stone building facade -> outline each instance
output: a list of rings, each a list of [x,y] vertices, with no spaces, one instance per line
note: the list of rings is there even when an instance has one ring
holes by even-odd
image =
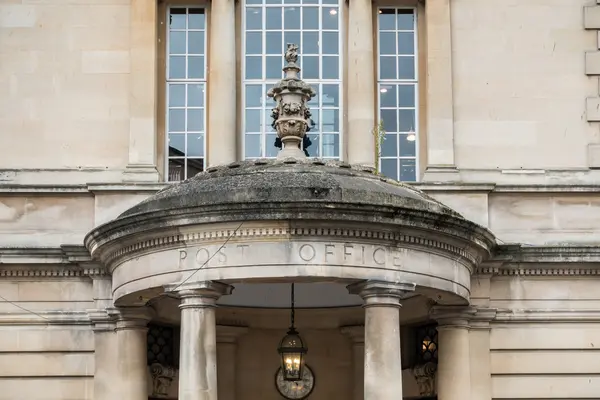
[[[308,399],[385,400],[403,398],[457,400],[597,398],[600,391],[597,349],[600,345],[599,235],[600,227],[599,43],[600,7],[590,0],[348,0],[0,0],[0,379],[0,400],[148,399],[223,400],[281,399],[275,376],[281,363],[277,348],[290,323],[290,284],[295,283],[295,324],[308,346],[306,361],[314,378]],[[276,158],[282,145],[271,122],[272,99],[266,93],[281,79],[287,43],[298,43],[301,78],[317,92],[308,104],[315,124],[292,159]]]

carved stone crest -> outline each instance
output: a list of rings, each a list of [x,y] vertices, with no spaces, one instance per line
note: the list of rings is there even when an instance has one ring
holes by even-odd
[[[177,370],[173,367],[167,366],[162,365],[158,363],[155,363],[150,366],[150,372],[152,379],[152,397],[166,398],[168,395],[168,391],[176,374]]]
[[[436,393],[436,388],[435,381],[437,366],[435,363],[430,362],[423,365],[416,366],[412,369],[412,373],[417,383],[419,390],[421,396],[434,396]]]

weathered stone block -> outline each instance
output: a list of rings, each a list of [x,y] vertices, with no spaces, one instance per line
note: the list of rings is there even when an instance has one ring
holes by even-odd
[[[600,6],[585,6],[584,9],[584,27],[587,29],[600,29]]]

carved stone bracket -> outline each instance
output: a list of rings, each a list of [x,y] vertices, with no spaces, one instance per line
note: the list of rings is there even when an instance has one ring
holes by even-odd
[[[417,383],[419,390],[420,396],[434,396],[436,393],[436,386],[435,382],[437,367],[435,363],[430,362],[422,365],[415,366],[411,371]]]
[[[162,365],[158,363],[155,363],[150,366],[150,372],[152,379],[152,397],[165,398],[168,396],[168,391],[171,385],[173,380],[177,373],[177,369],[173,367],[167,366]]]

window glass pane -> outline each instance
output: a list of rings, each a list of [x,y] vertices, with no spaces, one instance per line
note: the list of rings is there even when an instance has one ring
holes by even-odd
[[[185,106],[185,85],[181,84],[169,84],[169,90],[168,107],[181,107]]]
[[[187,102],[189,107],[204,107],[204,85],[200,84],[188,84],[188,93]]]
[[[319,9],[316,7],[302,7],[302,28],[305,30],[319,30],[319,12],[318,14]]]
[[[245,88],[246,91],[245,96],[245,101],[246,107],[262,107],[261,100],[264,95],[263,90],[263,85],[247,85]]]
[[[398,136],[395,134],[386,133],[382,141],[380,150],[381,152],[381,157],[398,157]]]
[[[245,112],[246,119],[245,122],[246,132],[261,132],[261,110],[247,109]]]
[[[246,59],[245,69],[246,79],[262,79],[262,57],[257,57],[247,56]]]
[[[204,32],[200,31],[192,31],[188,33],[188,54],[204,54],[204,44],[205,46]]]
[[[399,9],[397,16],[397,30],[414,30],[415,15],[413,9]]]
[[[204,156],[204,135],[200,134],[187,134],[187,155],[190,157],[200,157]]]
[[[204,131],[204,113],[202,109],[187,109],[187,132],[197,132]]]
[[[323,56],[322,59],[322,79],[339,79],[339,57],[335,56]]]
[[[169,28],[172,29],[186,29],[186,15],[187,13],[185,8],[172,8],[170,11],[170,18],[169,16],[170,21]]]
[[[396,9],[380,9],[378,15],[379,29],[382,30],[392,30],[392,31],[396,29]]]
[[[396,34],[393,32],[380,32],[379,37],[379,50],[380,54],[385,55],[396,55]]]
[[[185,132],[185,110],[181,109],[170,109],[168,115],[168,124],[169,132]]]
[[[337,32],[323,32],[322,36],[323,46],[323,54],[339,54],[339,38]]]
[[[396,73],[397,75],[396,66],[396,57],[380,56],[379,59],[380,75],[380,79],[396,79]]]
[[[173,31],[169,33],[169,54],[186,54],[186,33],[178,31]]]
[[[415,85],[398,85],[398,107],[415,107]]]
[[[333,85],[323,84],[322,87],[322,105],[324,106],[339,107],[340,103],[339,102],[339,85]]]
[[[205,29],[205,16],[204,9],[200,8],[192,8],[189,10],[188,25],[188,29]]]
[[[392,84],[388,84],[386,85],[380,85],[380,107],[397,107],[397,98],[396,85]]]
[[[254,54],[261,55],[263,50],[262,47],[262,32],[246,32],[246,54]]]
[[[338,7],[323,7],[322,10],[322,29],[327,30],[337,30],[339,21],[338,14]]]
[[[416,157],[416,142],[414,134],[399,134],[400,142],[400,156],[405,157]]]
[[[380,168],[381,174],[392,179],[393,179],[397,180],[398,174],[397,167],[398,169],[398,160],[394,158],[392,159],[388,159],[382,158],[380,162]]]
[[[198,56],[188,56],[188,79],[204,79],[205,66],[204,63],[204,57]]]
[[[416,159],[400,159],[400,181],[416,181]]]
[[[400,132],[415,132],[415,110],[410,110],[402,109],[398,110],[399,116],[399,124],[398,124]],[[382,110],[382,114],[383,112],[385,110]]]
[[[262,157],[261,144],[261,134],[249,134],[245,136],[245,157],[250,158]]]
[[[381,116],[381,120],[383,123],[383,129],[387,132],[398,132],[397,115],[397,109],[382,109],[380,112]]]
[[[398,79],[415,79],[415,58],[411,56],[407,57],[398,57]]]
[[[284,29],[288,30],[295,29],[300,29],[300,7],[284,7]]]
[[[185,156],[185,134],[174,134],[170,133],[168,136],[169,156]]]
[[[266,29],[271,30],[276,29],[281,30],[283,26],[282,19],[282,14],[283,10],[279,7],[270,7],[266,9]]]
[[[270,54],[277,55],[281,59],[283,45],[282,42],[282,38],[283,36],[281,32],[266,32],[266,54]]]
[[[302,69],[301,74],[302,78],[308,80],[315,79],[319,79],[319,58],[312,56],[303,56],[301,61],[301,65]]]
[[[398,45],[397,48],[398,54],[407,55],[411,55],[415,53],[414,44],[414,34],[409,32],[401,32],[397,34]]]
[[[301,56],[305,55],[314,54],[319,54],[319,32],[302,32],[302,39]]]
[[[245,21],[247,30],[262,30],[262,9],[257,7],[248,7],[245,14],[246,18]]]

